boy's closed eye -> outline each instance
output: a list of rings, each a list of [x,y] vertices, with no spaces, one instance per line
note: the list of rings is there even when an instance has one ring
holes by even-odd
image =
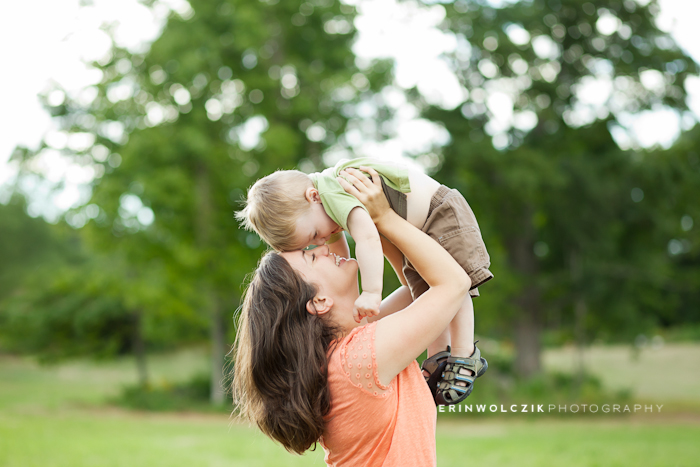
[[[309,239],[308,245],[305,247],[308,248],[312,246],[319,246],[315,243],[317,236],[318,238],[318,232],[314,232],[312,236]]]

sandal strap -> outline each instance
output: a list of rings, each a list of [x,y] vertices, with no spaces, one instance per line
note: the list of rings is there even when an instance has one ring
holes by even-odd
[[[454,385],[450,385],[448,389],[451,390],[458,392],[461,394],[463,394],[467,392],[467,388],[465,387]]]
[[[475,349],[471,356],[467,357],[455,357],[451,356],[447,361],[448,365],[447,369],[451,370],[456,367],[462,367],[471,371],[476,375],[480,373],[483,367],[488,365],[486,362],[481,356],[480,350],[474,345]]]
[[[454,379],[460,381],[468,383],[473,383],[474,379],[476,379],[472,376],[467,375],[463,375],[458,373],[454,375]]]
[[[435,400],[438,405],[452,405],[460,402],[465,399],[472,392],[472,386],[464,387],[442,382],[436,395]]]
[[[446,361],[445,369],[442,374],[442,379],[435,394],[436,403],[450,405],[459,403],[468,397],[472,391],[475,379],[484,374],[488,368],[488,363],[482,358],[479,350],[475,344],[475,349],[471,356],[467,357],[460,357],[450,356]],[[466,375],[460,373],[460,369],[470,370],[474,374]],[[458,382],[464,382],[465,386],[454,384]]]
[[[451,348],[448,346],[446,351],[442,351],[435,354],[429,358],[425,359],[421,365],[421,369],[426,371],[431,374],[437,370],[441,363],[449,358],[450,354]]]
[[[444,381],[450,381],[454,380],[469,383],[471,383],[477,378],[473,375],[468,375],[462,374],[457,371],[453,371],[456,370],[447,368],[443,372],[441,376]]]

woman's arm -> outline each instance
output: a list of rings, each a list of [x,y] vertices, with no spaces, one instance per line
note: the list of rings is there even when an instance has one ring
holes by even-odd
[[[340,183],[347,192],[357,197],[368,210],[379,231],[409,259],[425,281],[430,285],[430,289],[405,309],[380,320],[377,324],[375,339],[375,352],[379,379],[382,384],[387,384],[421,354],[440,334],[447,326],[461,306],[470,286],[469,277],[450,255],[435,241],[403,219],[390,209],[383,194],[379,175],[371,168],[361,167],[362,171],[371,174],[371,181],[355,169],[346,169],[344,174],[348,182],[339,177]]]

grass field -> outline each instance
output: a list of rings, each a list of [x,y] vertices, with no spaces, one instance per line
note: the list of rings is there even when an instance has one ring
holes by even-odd
[[[604,386],[611,390],[629,390],[637,399],[656,401],[672,404],[698,405],[700,401],[700,344],[667,344],[659,348],[642,348],[636,356],[633,352],[631,346],[594,346],[586,349],[584,353],[584,366],[588,372],[600,379]],[[572,371],[575,367],[576,353],[573,347],[544,351],[543,359],[545,365],[549,370]]]
[[[179,414],[158,414],[127,411],[110,407],[103,402],[119,393],[121,385],[135,382],[131,361],[101,363],[77,362],[51,367],[38,366],[32,360],[0,356],[0,467],[90,467],[133,466],[137,467],[292,466],[324,466],[322,450],[301,457],[290,455],[252,428],[232,421],[225,415]],[[464,416],[438,420],[438,466],[460,466],[472,464],[484,466],[700,466],[700,415],[693,411],[676,413],[639,414],[626,416],[546,417],[501,417],[497,414],[477,420]],[[184,380],[207,368],[202,352],[191,351],[150,359],[154,378],[162,383]],[[700,393],[694,393],[700,374],[686,367],[683,374],[676,377],[689,382],[670,394],[664,390],[644,394],[644,399],[674,402],[676,394],[689,403],[700,397]],[[547,365],[559,363],[564,371],[570,356],[565,349],[559,355],[547,353]],[[626,353],[601,352],[609,364],[612,357],[627,358]],[[700,349],[692,346],[680,353],[692,355]],[[627,368],[623,360],[616,361],[620,368]],[[619,380],[626,378],[618,370]],[[648,361],[642,353],[640,361]]]

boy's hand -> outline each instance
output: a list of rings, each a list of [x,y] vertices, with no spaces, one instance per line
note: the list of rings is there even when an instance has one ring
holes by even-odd
[[[355,321],[359,323],[363,318],[368,317],[376,316],[379,314],[381,301],[381,293],[363,292],[354,303],[353,314]]]

